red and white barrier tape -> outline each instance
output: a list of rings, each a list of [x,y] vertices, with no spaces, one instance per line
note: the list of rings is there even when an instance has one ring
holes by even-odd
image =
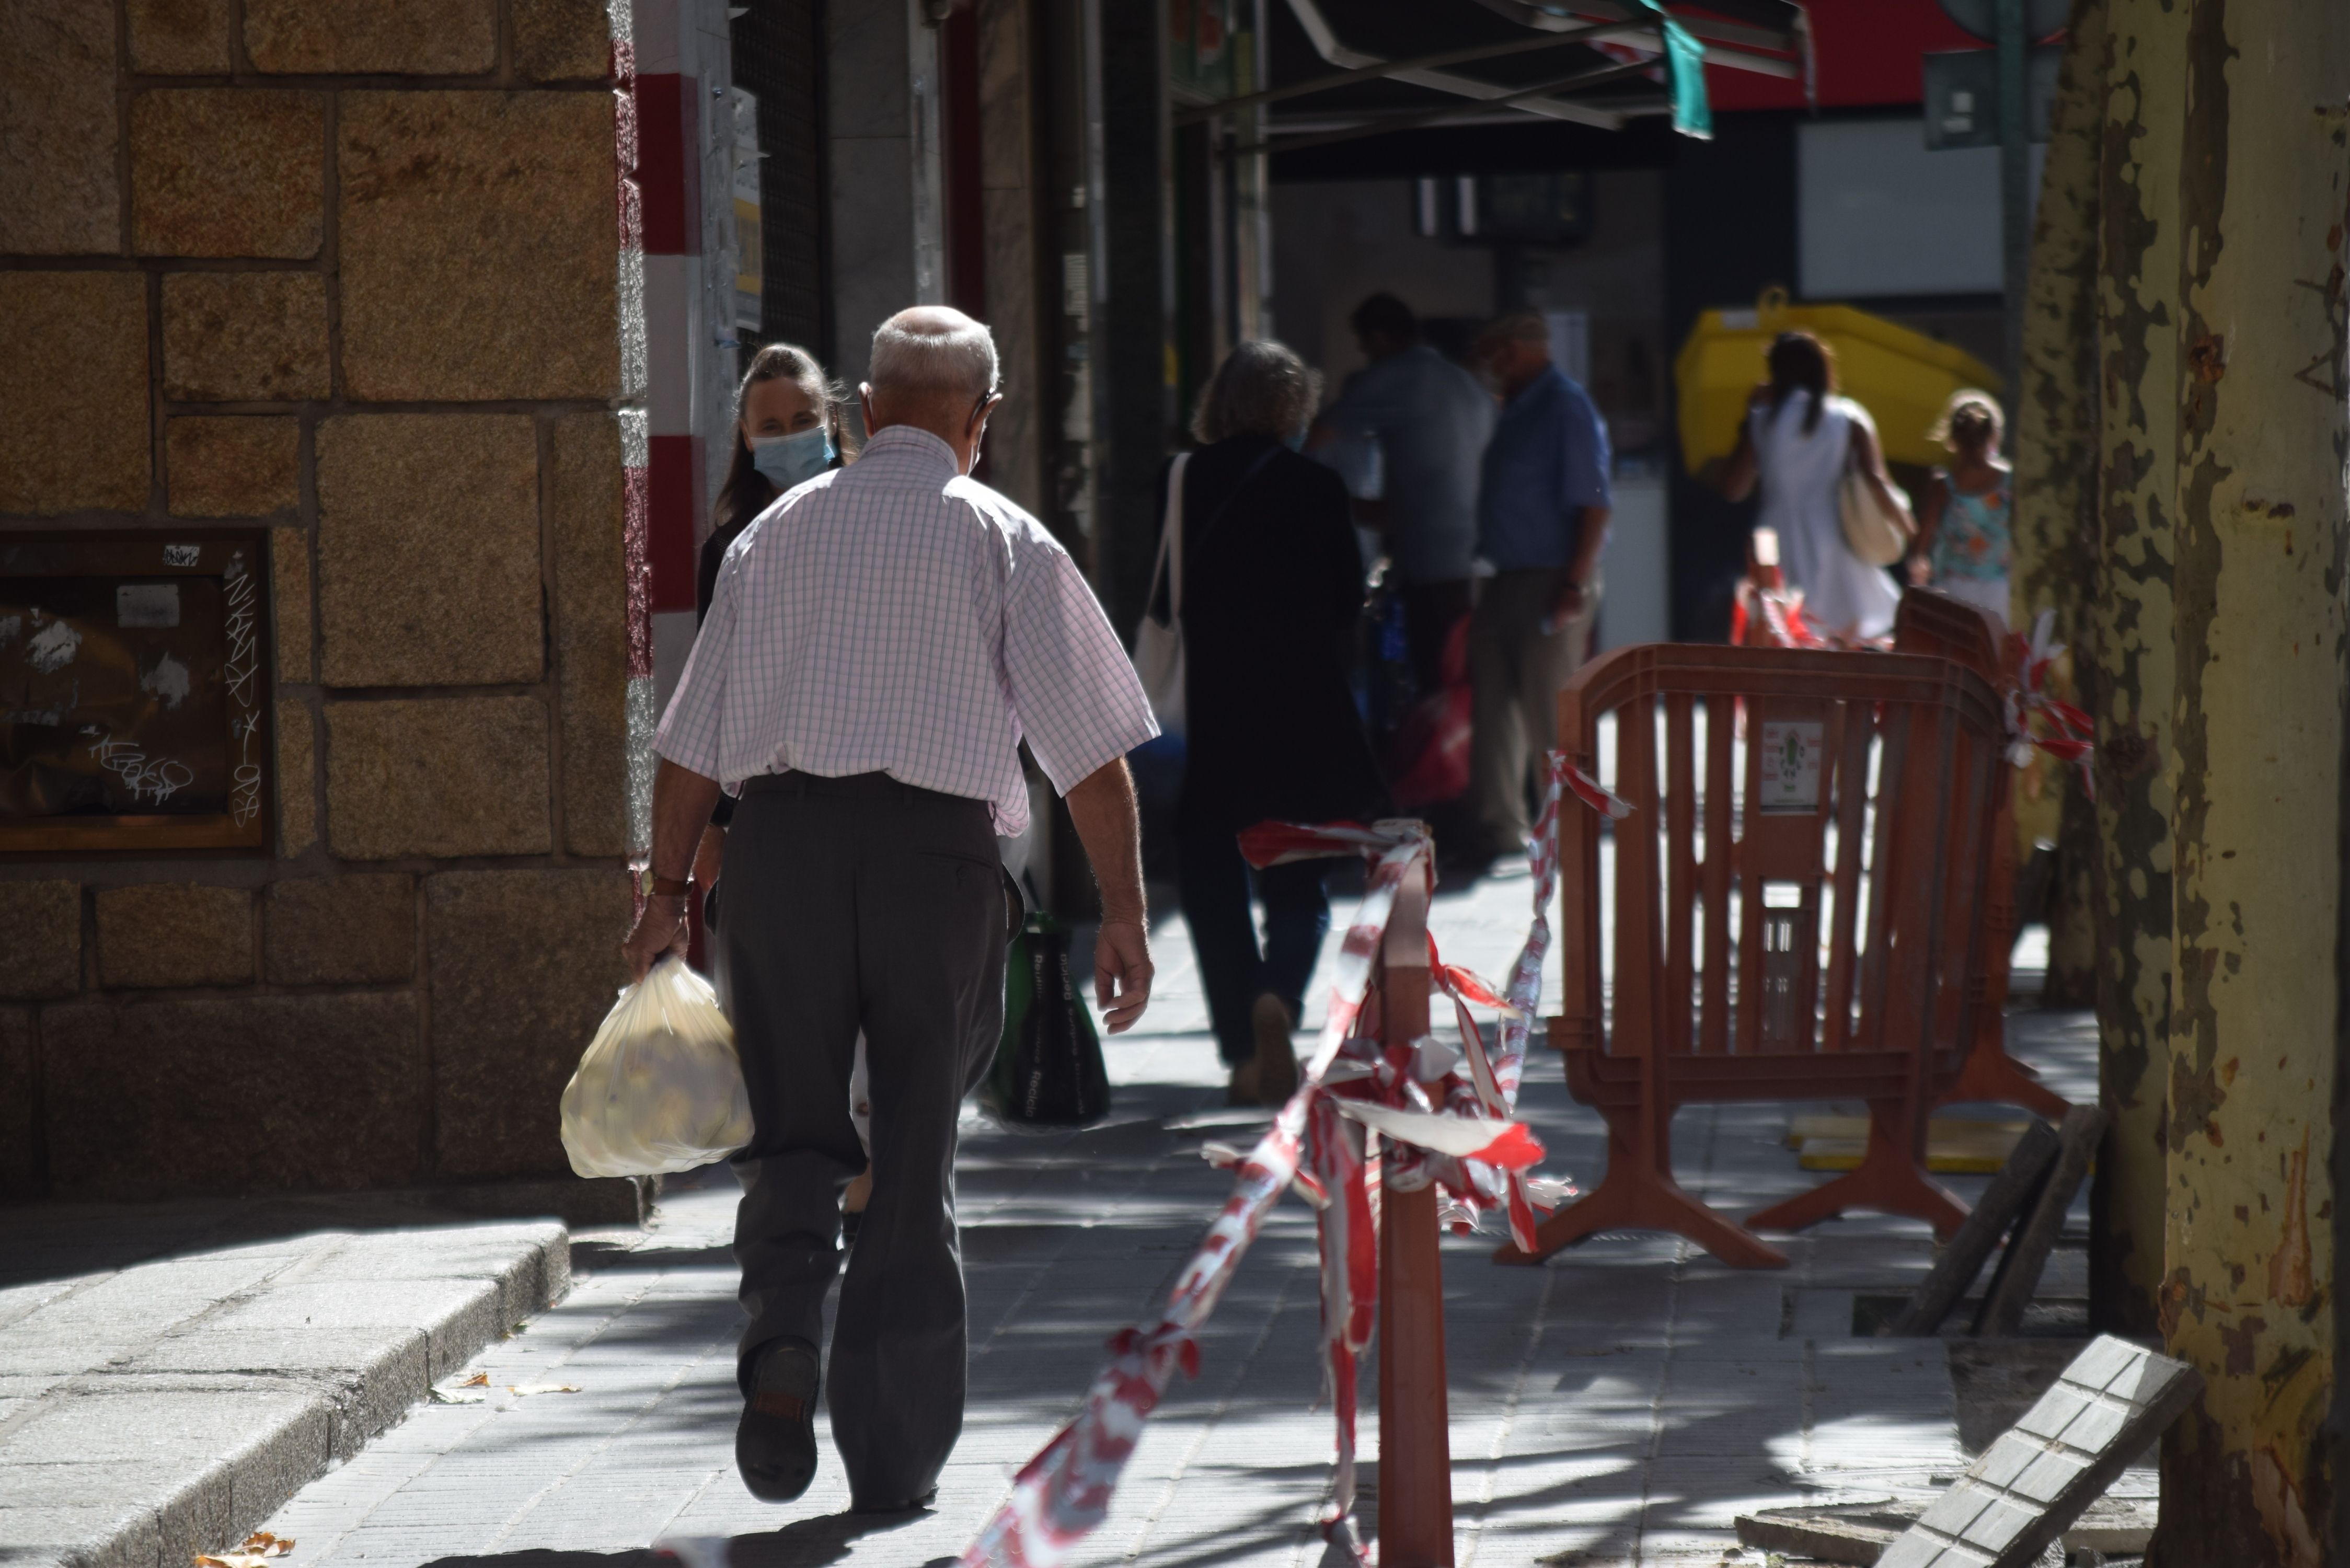
[[[1432,847],[1420,824],[1262,825],[1241,835],[1243,852],[1256,866],[1359,852],[1371,860],[1370,885],[1348,928],[1331,977],[1326,1022],[1299,1087],[1239,1167],[1233,1191],[1170,1292],[1157,1325],[1119,1334],[1076,1415],[1016,1475],[1009,1496],[961,1557],[967,1568],[1056,1568],[1101,1521],[1146,1423],[1177,1369],[1197,1371],[1196,1338],[1281,1191],[1296,1186],[1318,1209],[1323,1316],[1337,1442],[1329,1539],[1353,1553],[1357,1358],[1371,1338],[1378,1302],[1376,1192],[1388,1179],[1416,1186],[1436,1179],[1467,1223],[1500,1200],[1521,1247],[1534,1245],[1533,1197],[1524,1172],[1544,1151],[1513,1113],[1550,934],[1545,912],[1556,880],[1555,821],[1565,762],[1554,754],[1551,782],[1533,846],[1534,920],[1503,992],[1430,951],[1431,983],[1455,1000],[1467,1075],[1449,1070],[1424,1085],[1413,1071],[1430,1042],[1388,1047],[1359,1033],[1370,977],[1399,893],[1414,876],[1432,882]],[[1472,1002],[1503,1008],[1497,1049],[1489,1053],[1468,1007]],[[1367,1130],[1377,1130],[1392,1148],[1373,1159]]]
[[[1772,590],[1758,590],[1757,595],[1769,630],[1779,645],[1796,648],[1825,648],[1830,644],[1816,620],[1804,606],[1801,594]]]
[[[2014,766],[2027,766],[2035,749],[2061,762],[2078,766],[2088,798],[2095,800],[2094,774],[2089,762],[2095,748],[2095,722],[2084,711],[2048,694],[2047,680],[2054,662],[2066,649],[2053,640],[2054,610],[2042,610],[2029,639],[2015,638],[2019,659],[2017,686],[2007,695],[2007,720],[2011,739],[2009,759]],[[2046,730],[2035,730],[2030,721],[2036,714],[2045,722]]]
[[[1554,753],[1554,765],[1568,788],[1587,805],[1611,820],[1625,820],[1634,813],[1631,805],[1559,754]]]

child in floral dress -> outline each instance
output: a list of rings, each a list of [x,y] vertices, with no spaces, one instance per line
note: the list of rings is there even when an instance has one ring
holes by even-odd
[[[2009,613],[2009,577],[2012,556],[2012,475],[2010,464],[2000,453],[2004,421],[1997,404],[1987,393],[1968,389],[1951,395],[1931,434],[1955,454],[1949,468],[1936,470],[1925,493],[1908,566],[1911,584],[1929,587],[1995,614],[2004,622]]]

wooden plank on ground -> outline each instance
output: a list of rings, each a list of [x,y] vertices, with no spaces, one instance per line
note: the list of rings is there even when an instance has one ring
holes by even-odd
[[[1876,1502],[1767,1509],[1734,1518],[1735,1531],[1742,1546],[1768,1552],[1793,1553],[1821,1562],[1868,1568],[1924,1511],[1927,1502],[1887,1500]]]
[[[2060,1128],[2058,1155],[2034,1205],[2009,1243],[2008,1253],[1976,1319],[1974,1333],[2003,1336],[2014,1334],[2037,1288],[2048,1257],[2061,1232],[2068,1208],[2087,1174],[2108,1122],[2108,1113],[2097,1105],[2080,1105],[2068,1111]]]
[[[2106,1492],[2130,1462],[2196,1399],[2204,1383],[2195,1368],[2111,1336],[2101,1336],[2084,1351],[2026,1416],[2005,1433],[1877,1559],[1878,1568],[1929,1568],[1962,1563],[1987,1568],[2027,1568]]]
[[[1806,1560],[1869,1568],[1931,1504],[1925,1500],[1885,1500],[1877,1501],[1768,1509],[1736,1516],[1734,1524],[1741,1545],[1752,1550],[1797,1555]],[[2158,1503],[2151,1498],[2117,1499],[2108,1496],[2091,1504],[2062,1534],[2062,1547],[2069,1553],[2098,1552],[2105,1556],[2140,1556],[2147,1551],[2158,1516]]]
[[[1881,1332],[1897,1335],[1932,1335],[1969,1289],[1982,1265],[2018,1215],[2027,1211],[2058,1155],[2061,1141],[2054,1128],[2035,1118],[2019,1139],[2016,1147],[1915,1293],[1904,1311]]]

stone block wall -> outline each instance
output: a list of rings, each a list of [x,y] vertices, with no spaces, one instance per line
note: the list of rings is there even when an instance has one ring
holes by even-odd
[[[629,915],[630,751],[643,746],[641,626],[631,639],[632,465],[641,471],[640,312],[623,218],[636,211],[626,0],[616,26],[604,0],[48,0],[0,7],[0,531],[154,530],[226,523],[265,528],[273,610],[276,833],[264,854],[0,856],[0,1198],[401,1185],[563,1177],[556,1097],[622,978],[617,946]]]

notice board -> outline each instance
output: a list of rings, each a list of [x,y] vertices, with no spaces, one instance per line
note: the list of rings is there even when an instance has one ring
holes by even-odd
[[[267,669],[265,536],[259,530],[182,532],[0,534],[0,853],[265,849],[274,798]]]

